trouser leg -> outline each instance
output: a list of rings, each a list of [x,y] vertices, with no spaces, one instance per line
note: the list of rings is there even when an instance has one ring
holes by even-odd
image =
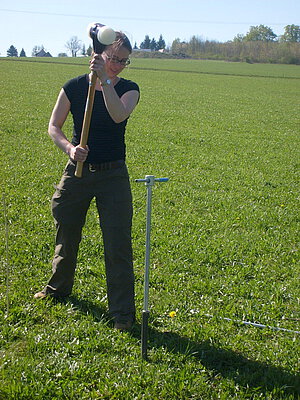
[[[52,199],[52,211],[56,226],[56,239],[55,252],[52,264],[52,276],[42,292],[56,296],[67,296],[71,293],[74,282],[74,277],[77,260],[77,255],[81,238],[81,233],[85,222],[86,214],[92,198],[87,192],[84,179],[80,180],[74,176],[74,164],[69,163]]]
[[[52,275],[45,289],[45,292],[57,296],[66,296],[71,294],[74,282],[74,278],[77,260],[77,256],[80,240],[81,242],[81,233],[82,227],[71,225],[58,223],[57,221],[56,226],[57,231],[56,236],[55,252],[52,264]]]
[[[132,255],[131,230],[132,220],[132,199],[128,175],[126,167],[114,171],[110,173],[106,186],[106,190],[96,197],[97,206],[100,217],[100,224],[103,236],[106,274],[108,303],[110,315],[117,321],[128,320],[134,321],[135,317],[134,286],[134,277]]]
[[[105,262],[107,287],[108,305],[111,316],[117,321],[128,320],[135,320],[134,290],[134,279],[132,259],[131,238],[130,229],[126,228],[117,228],[113,227],[109,228],[102,228],[104,244]]]

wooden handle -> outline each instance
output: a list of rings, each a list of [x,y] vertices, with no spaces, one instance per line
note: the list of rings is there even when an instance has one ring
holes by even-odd
[[[86,148],[87,143],[88,139],[89,130],[94,101],[95,89],[97,77],[97,73],[94,71],[92,71],[91,76],[89,83],[89,88],[88,93],[85,110],[84,117],[81,134],[80,145],[82,147]],[[82,175],[83,163],[78,161],[77,163],[75,172],[75,176],[79,178],[83,176]]]

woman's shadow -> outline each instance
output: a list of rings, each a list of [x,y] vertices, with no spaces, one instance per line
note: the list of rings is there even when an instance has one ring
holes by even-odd
[[[294,395],[295,400],[300,398],[300,376],[291,374],[279,366],[275,366],[262,362],[249,359],[238,353],[228,349],[223,349],[211,344],[208,340],[204,341],[198,342],[171,332],[161,332],[153,327],[149,327],[148,332],[148,349],[157,348],[165,348],[168,352],[176,354],[182,354],[188,357],[192,357],[208,370],[212,371],[214,376],[219,374],[225,378],[231,379],[237,384],[246,388],[252,387],[257,389],[259,387],[261,392],[265,394],[276,389],[280,392],[288,395]],[[105,321],[109,322],[109,317],[106,311],[98,305],[86,300],[81,300],[71,295],[67,300],[82,313],[89,313],[97,321]],[[136,324],[130,334],[135,338],[140,340],[141,334],[141,326]]]

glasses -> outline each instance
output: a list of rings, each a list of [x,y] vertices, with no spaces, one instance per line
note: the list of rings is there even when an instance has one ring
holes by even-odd
[[[131,62],[129,58],[127,58],[119,59],[118,57],[114,56],[110,56],[106,54],[108,60],[113,63],[116,64],[120,64],[122,66],[128,66],[130,63]]]

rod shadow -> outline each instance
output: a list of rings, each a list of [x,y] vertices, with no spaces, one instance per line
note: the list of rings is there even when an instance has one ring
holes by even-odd
[[[212,372],[214,377],[219,374],[225,378],[233,380],[235,383],[245,388],[256,388],[260,387],[262,393],[270,392],[276,389],[287,395],[294,395],[295,399],[300,399],[300,376],[293,375],[285,370],[281,367],[249,359],[238,353],[228,349],[219,348],[207,341],[197,342],[172,332],[161,332],[153,327],[149,327],[148,332],[149,336],[148,343],[148,348],[165,348],[169,352],[175,354],[182,354],[195,359],[203,366]],[[97,321],[104,321],[109,323],[110,319],[109,315],[105,309],[90,301],[79,299],[71,295],[68,299],[81,313],[89,313]],[[141,325],[135,324],[130,336],[140,340],[141,335]]]
[[[172,332],[162,333],[152,327],[149,330],[149,349],[154,348],[164,347],[171,353],[180,353],[195,358],[203,366],[207,369],[213,372],[214,376],[220,374],[225,378],[233,380],[237,384],[245,388],[251,387],[256,389],[260,387],[261,392],[265,394],[275,389],[281,390],[285,394],[294,395],[296,399],[300,399],[300,376],[291,374],[281,367],[270,365],[266,363],[249,359],[238,353],[232,350],[220,348],[212,344],[208,341],[197,342]],[[140,327],[137,327],[134,336],[139,337]]]

